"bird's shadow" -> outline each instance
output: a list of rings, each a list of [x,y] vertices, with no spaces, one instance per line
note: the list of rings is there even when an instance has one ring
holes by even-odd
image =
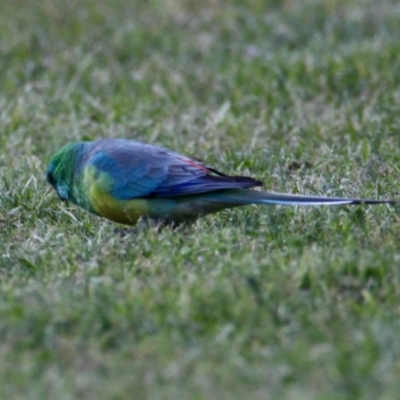
[[[179,222],[166,219],[158,218],[142,217],[136,226],[132,227],[125,226],[114,229],[114,233],[120,236],[121,238],[129,236],[136,235],[146,230],[154,230],[158,232],[168,229],[174,232],[177,232],[186,227],[192,224],[192,222]]]

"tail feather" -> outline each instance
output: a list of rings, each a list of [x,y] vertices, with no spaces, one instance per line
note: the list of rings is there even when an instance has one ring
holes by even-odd
[[[249,204],[294,205],[310,206],[331,205],[343,205],[347,204],[351,205],[364,204],[388,204],[393,205],[398,202],[391,200],[362,199],[354,198],[325,197],[288,194],[240,189],[237,190],[214,192],[214,196],[209,199],[211,201],[217,201],[234,205]]]

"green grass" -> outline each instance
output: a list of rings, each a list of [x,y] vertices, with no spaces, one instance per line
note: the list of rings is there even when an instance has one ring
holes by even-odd
[[[176,231],[150,229],[140,225],[136,233],[122,235],[115,232],[116,225],[60,203],[43,176],[48,160],[60,147],[72,140],[123,137],[159,144],[202,159],[227,173],[248,174],[263,180],[269,189],[288,192],[388,198],[399,198],[400,172],[400,5],[397,1],[335,0],[165,1],[91,0],[2,0],[0,7],[0,319],[0,398],[9,399],[333,399],[397,399],[400,391],[400,217],[398,209],[384,206],[368,207],[306,208],[250,207],[223,212]]]

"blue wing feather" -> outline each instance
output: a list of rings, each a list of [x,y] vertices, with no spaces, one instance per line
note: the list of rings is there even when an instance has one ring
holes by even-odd
[[[98,171],[108,173],[113,183],[110,193],[113,197],[123,200],[144,197],[165,197],[197,194],[217,190],[237,188],[248,188],[261,185],[262,183],[252,178],[226,176],[208,168],[196,161],[190,159],[164,148],[123,139],[106,139],[94,142],[86,163],[95,166]]]

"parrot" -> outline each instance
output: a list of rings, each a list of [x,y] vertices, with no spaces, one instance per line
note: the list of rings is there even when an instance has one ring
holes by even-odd
[[[46,180],[55,190],[62,201],[70,202],[96,215],[121,224],[135,225],[141,217],[164,221],[173,224],[194,220],[198,217],[217,212],[224,209],[252,204],[305,206],[359,204],[396,204],[391,200],[383,200],[312,196],[251,190],[264,184],[260,181],[251,177],[227,175],[195,159],[184,156],[167,148],[128,139],[116,138],[106,138],[95,141],[82,141],[70,143],[57,152],[49,162],[46,173]]]

